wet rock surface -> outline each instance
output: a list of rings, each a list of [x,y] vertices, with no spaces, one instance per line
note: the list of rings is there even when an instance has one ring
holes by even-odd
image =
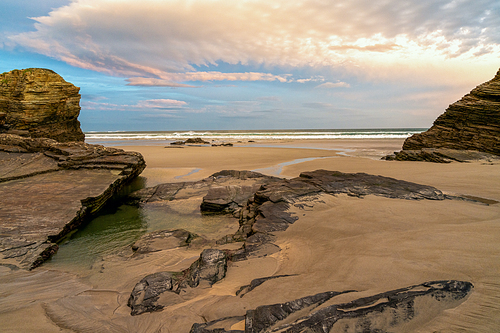
[[[26,138],[9,134],[0,134],[0,193],[9,194],[0,196],[0,219],[2,223],[0,227],[0,264],[8,264],[29,269],[35,268],[57,251],[57,241],[79,226],[87,218],[96,213],[127,183],[141,173],[146,166],[141,154],[77,142],[61,143],[51,139],[41,138]]]
[[[0,133],[15,134],[35,138],[50,138],[61,142],[84,141],[84,135],[80,128],[80,124],[77,118],[80,111],[79,103],[80,99],[79,88],[67,82],[60,76],[51,70],[38,68],[29,68],[22,70],[15,70],[0,74]]]
[[[245,330],[233,330],[220,326],[222,320],[230,322],[229,317],[207,323],[193,324],[190,333],[211,333],[238,332],[253,333],[276,332],[305,332],[324,333],[333,331],[360,332],[388,332],[395,329],[410,328],[413,320],[428,320],[443,311],[457,306],[465,300],[473,290],[473,285],[468,282],[452,280],[446,281],[433,281],[386,292],[369,297],[359,298],[347,303],[339,303],[334,301],[334,297],[343,294],[356,291],[334,292],[325,292],[284,303],[260,306],[253,310],[247,311],[245,317]]]
[[[450,105],[446,111],[436,119],[433,125],[428,131],[414,135],[405,140],[401,151],[387,157],[388,160],[428,161],[432,162],[445,163],[453,161],[466,162],[472,160],[497,160],[500,155],[500,69],[495,77],[491,80],[478,86],[460,100]]]

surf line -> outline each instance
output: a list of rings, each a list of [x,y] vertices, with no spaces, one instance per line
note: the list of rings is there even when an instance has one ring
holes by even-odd
[[[200,171],[201,169],[202,168],[197,168],[195,169],[194,169],[188,173],[183,175],[175,176],[174,179],[180,179],[191,175]]]
[[[338,158],[335,156],[327,156],[325,157],[314,157],[297,159],[292,161],[285,162],[269,167],[265,168],[261,168],[252,170],[252,171],[262,173],[264,174],[277,176],[281,174],[285,166],[288,166],[301,163],[320,159],[333,158]]]

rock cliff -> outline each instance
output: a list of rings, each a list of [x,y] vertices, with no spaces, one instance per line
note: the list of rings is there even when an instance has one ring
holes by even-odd
[[[0,133],[15,134],[35,138],[50,138],[60,142],[79,141],[84,141],[84,135],[80,128],[80,124],[77,118],[80,111],[79,103],[80,99],[79,88],[67,82],[59,75],[51,70],[38,68],[31,68],[22,70],[13,70],[0,75]]]
[[[447,162],[455,160],[464,161],[475,159],[495,158],[487,154],[500,155],[500,69],[495,77],[491,80],[478,86],[460,100],[450,105],[446,111],[436,119],[433,125],[428,131],[409,137],[403,144],[402,151],[387,159],[408,160],[421,160],[437,162]],[[464,152],[456,156],[456,151],[464,151],[481,152],[481,154]]]

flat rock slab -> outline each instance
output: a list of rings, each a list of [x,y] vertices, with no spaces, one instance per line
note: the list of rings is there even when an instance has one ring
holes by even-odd
[[[2,161],[2,165],[0,169],[0,181],[6,181],[19,178],[58,170],[59,168],[57,161],[51,158],[46,156],[42,153],[9,153],[0,151],[0,160]]]
[[[57,241],[76,228],[89,216],[99,211],[114,194],[127,182],[138,175],[145,167],[144,159],[139,154],[82,143],[61,143],[48,139],[33,139],[0,133],[0,265],[12,265],[23,268],[31,269],[39,265],[57,251]]]
[[[96,197],[103,193],[108,187],[120,177],[117,173],[107,170],[86,170],[67,170],[39,175],[27,178],[0,183],[0,192],[7,194],[0,197],[0,233],[3,237],[8,236],[21,236],[28,240],[38,239],[40,234],[51,236],[56,236],[61,232],[67,222],[72,220],[81,208],[81,200],[90,197]]]

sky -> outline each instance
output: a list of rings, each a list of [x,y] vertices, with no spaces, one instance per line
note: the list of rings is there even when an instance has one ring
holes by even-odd
[[[81,89],[81,112],[79,118],[83,131],[239,130],[257,129],[428,128],[447,107],[478,85],[493,78],[500,67],[500,1],[495,0],[142,0],[2,0],[0,4],[0,72],[33,67],[50,68]]]

